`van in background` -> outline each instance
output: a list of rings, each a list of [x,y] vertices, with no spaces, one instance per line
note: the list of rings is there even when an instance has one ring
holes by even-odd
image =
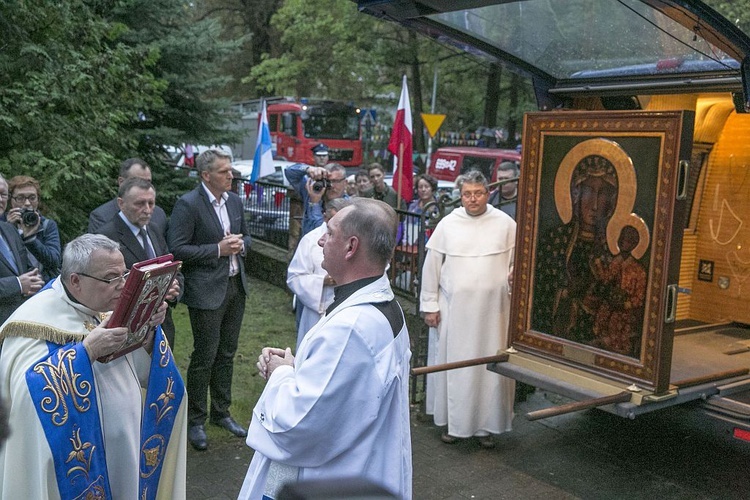
[[[440,181],[454,182],[459,175],[471,170],[480,170],[490,183],[497,182],[497,169],[502,162],[509,161],[520,164],[521,154],[515,150],[511,149],[480,148],[474,147],[444,147],[436,150],[431,159],[427,173]]]

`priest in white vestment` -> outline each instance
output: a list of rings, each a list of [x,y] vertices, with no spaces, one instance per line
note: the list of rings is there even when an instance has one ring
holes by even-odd
[[[327,223],[336,212],[350,204],[350,199],[339,198],[328,201],[324,215],[324,223],[303,236],[298,245],[287,271],[287,286],[297,297],[297,307],[302,309],[298,317],[297,350],[306,333],[313,327],[324,314],[327,307],[333,300],[335,282],[321,265],[323,260],[323,250],[318,244],[318,240],[327,232]]]
[[[411,498],[412,471],[408,389],[410,352],[409,338],[402,310],[395,299],[384,271],[393,253],[398,223],[395,211],[381,201],[357,198],[329,221],[327,233],[320,239],[324,256],[322,267],[336,280],[335,298],[325,315],[304,337],[296,356],[288,349],[264,348],[258,362],[259,373],[268,382],[254,410],[246,442],[255,452],[239,497],[243,499],[276,498],[284,484],[302,481],[359,479],[374,483],[400,498]]]
[[[516,223],[510,216],[487,204],[488,192],[486,179],[479,172],[473,171],[459,177],[457,184],[461,194],[463,207],[455,209],[438,224],[427,244],[428,250],[423,267],[420,308],[426,323],[432,329],[428,365],[440,364],[494,355],[507,348],[510,301],[508,282],[515,244]],[[448,444],[460,438],[478,437],[482,447],[494,447],[493,435],[509,431],[512,427],[515,381],[489,371],[482,365],[429,374],[427,379],[428,393],[426,412],[434,416],[435,425],[448,427],[441,439]]]
[[[127,338],[127,328],[108,328],[103,313],[114,308],[123,289],[126,267],[118,244],[101,235],[86,234],[72,241],[65,247],[61,276],[18,308],[0,329],[3,346],[0,356],[0,390],[9,408],[10,437],[0,451],[0,498],[57,499],[73,498],[170,499],[186,498],[186,396],[183,382],[161,329],[156,326],[154,342],[106,363],[98,362],[98,358],[117,351]],[[163,320],[167,305],[163,303],[149,324],[152,328]]]

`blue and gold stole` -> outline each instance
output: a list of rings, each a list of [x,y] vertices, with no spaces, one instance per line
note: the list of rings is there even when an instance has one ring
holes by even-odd
[[[106,454],[100,421],[92,366],[82,342],[71,342],[63,346],[49,342],[50,355],[36,362],[26,373],[27,385],[52,453],[58,486],[61,498],[112,498],[106,463]],[[184,396],[184,384],[160,326],[156,331],[145,404],[142,417],[139,490],[142,498],[155,498],[163,462],[178,410]]]

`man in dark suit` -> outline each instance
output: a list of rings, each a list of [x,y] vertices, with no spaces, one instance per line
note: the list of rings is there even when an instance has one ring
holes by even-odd
[[[89,218],[88,233],[99,233],[98,229],[103,225],[112,220],[120,210],[116,197],[96,208],[90,213]],[[131,177],[139,177],[147,180],[151,183],[152,179],[150,166],[144,161],[138,158],[130,158],[121,163],[118,181],[119,186],[127,179]],[[163,209],[158,206],[155,206],[152,214],[151,221],[162,236],[166,236],[167,224],[167,218]]]
[[[220,150],[207,150],[197,158],[196,165],[201,181],[196,189],[182,196],[174,206],[168,232],[168,244],[175,258],[183,261],[182,271],[185,278],[185,290],[182,300],[188,307],[194,341],[194,347],[187,373],[188,409],[188,439],[195,449],[204,450],[208,447],[204,425],[206,418],[240,437],[246,436],[246,430],[234,421],[229,412],[233,366],[248,287],[246,279],[243,258],[251,243],[240,198],[231,191],[232,179],[231,156]],[[207,412],[207,394],[210,388],[211,401],[210,416]]]
[[[134,264],[157,256],[161,256],[169,253],[165,238],[152,221],[156,195],[154,187],[148,180],[137,177],[132,177],[125,180],[120,186],[117,200],[119,211],[117,215],[98,229],[97,233],[102,234],[119,243],[127,268],[130,269]],[[162,327],[169,343],[174,351],[175,342],[175,328],[169,308]],[[182,287],[182,274],[178,273],[177,279],[166,298],[171,306],[179,300]]]
[[[24,244],[15,227],[7,222],[0,222],[0,324],[4,323],[17,307],[29,297],[38,291],[45,284],[37,269],[31,267]],[[8,186],[6,180],[0,175],[0,214],[4,213],[8,199]]]

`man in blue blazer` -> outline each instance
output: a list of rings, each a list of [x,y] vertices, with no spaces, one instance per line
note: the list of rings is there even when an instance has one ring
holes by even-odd
[[[236,423],[229,413],[233,365],[248,288],[243,258],[251,243],[241,200],[231,189],[233,176],[230,155],[220,150],[213,149],[203,152],[195,162],[201,181],[198,187],[182,196],[174,206],[168,230],[168,245],[175,258],[183,261],[182,271],[185,279],[185,290],[182,300],[188,307],[194,341],[194,347],[187,373],[188,411],[188,439],[195,449],[204,450],[208,447],[204,425],[206,419],[240,437],[246,436],[246,429]],[[210,389],[210,415],[207,407],[207,395]]]
[[[165,238],[153,221],[156,194],[153,185],[148,180],[137,177],[132,177],[125,180],[120,186],[117,200],[119,211],[110,221],[99,228],[96,232],[106,236],[119,244],[127,268],[131,269],[134,264],[157,256],[161,256],[169,253]],[[173,351],[175,344],[175,328],[170,309],[168,309],[165,319],[161,326]],[[182,274],[178,273],[176,286],[173,285],[172,294],[166,298],[171,307],[179,300],[183,286],[183,279]]]

